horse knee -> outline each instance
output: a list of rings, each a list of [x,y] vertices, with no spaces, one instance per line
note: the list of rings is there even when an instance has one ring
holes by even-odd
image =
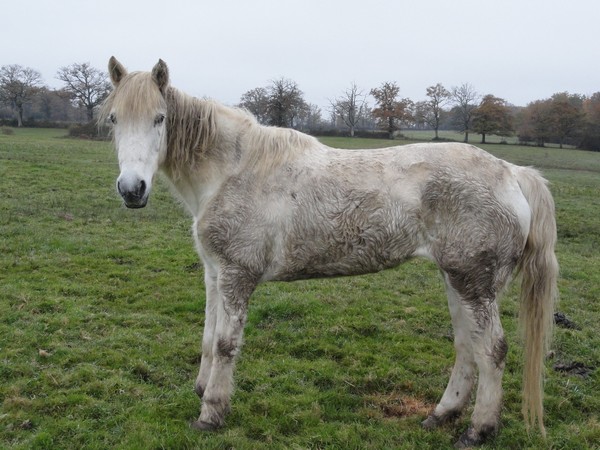
[[[239,346],[235,339],[231,338],[221,337],[217,339],[216,348],[216,356],[222,360],[229,362],[232,362],[235,358],[239,350]]]

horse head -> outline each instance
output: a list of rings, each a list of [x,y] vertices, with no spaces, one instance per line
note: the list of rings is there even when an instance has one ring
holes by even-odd
[[[165,95],[169,85],[169,75],[167,65],[160,59],[151,72],[128,72],[115,57],[111,57],[108,66],[110,77],[114,88],[103,106],[102,116],[112,123],[114,140],[118,156],[120,174],[117,180],[117,189],[128,208],[141,208],[147,204],[154,176],[165,159],[167,146],[166,127],[167,106]]]

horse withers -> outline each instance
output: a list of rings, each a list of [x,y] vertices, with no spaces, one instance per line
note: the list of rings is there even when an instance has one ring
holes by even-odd
[[[150,72],[128,72],[114,57],[109,60],[109,72],[114,88],[102,107],[101,120],[111,121],[120,169],[116,187],[129,209],[146,206],[156,172],[162,172],[193,217],[193,233],[197,251],[204,265],[206,308],[201,364],[194,388],[203,401],[195,427],[207,431],[223,426],[232,393],[234,362],[240,351],[249,298],[259,282],[364,274],[391,268],[417,255],[435,261],[443,275],[454,332],[456,359],[447,388],[437,406],[422,425],[427,429],[439,426],[461,413],[467,405],[478,373],[476,399],[470,425],[456,444],[463,447],[479,444],[498,431],[507,344],[500,321],[498,297],[516,271],[522,274],[520,318],[524,335],[525,355],[522,411],[529,426],[537,423],[544,434],[542,396],[543,362],[551,331],[558,267],[554,252],[556,229],[553,200],[544,179],[535,170],[512,165],[470,145],[450,143],[409,145],[375,150],[344,150],[329,148],[313,138],[295,131],[262,126],[246,111],[191,97],[170,86],[167,66],[161,59]]]

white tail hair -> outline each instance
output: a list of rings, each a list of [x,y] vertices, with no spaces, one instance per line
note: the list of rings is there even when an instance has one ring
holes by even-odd
[[[519,185],[530,206],[532,216],[530,229],[524,252],[519,263],[519,269],[522,274],[520,323],[524,340],[525,354],[523,381],[523,414],[528,427],[534,426],[537,421],[541,433],[545,437],[545,429],[543,421],[543,395],[544,361],[552,334],[554,309],[557,296],[558,263],[554,252],[555,244],[557,240],[554,202],[546,182],[536,170],[529,168],[522,168],[518,175]]]

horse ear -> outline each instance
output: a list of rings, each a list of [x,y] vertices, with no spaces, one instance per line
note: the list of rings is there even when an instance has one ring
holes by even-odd
[[[121,63],[113,56],[111,56],[108,66],[109,75],[112,82],[115,87],[119,84],[122,79],[127,75],[127,71]]]
[[[165,62],[160,58],[158,62],[154,67],[152,71],[152,77],[158,86],[161,92],[164,94],[169,83],[169,73],[168,68]]]

